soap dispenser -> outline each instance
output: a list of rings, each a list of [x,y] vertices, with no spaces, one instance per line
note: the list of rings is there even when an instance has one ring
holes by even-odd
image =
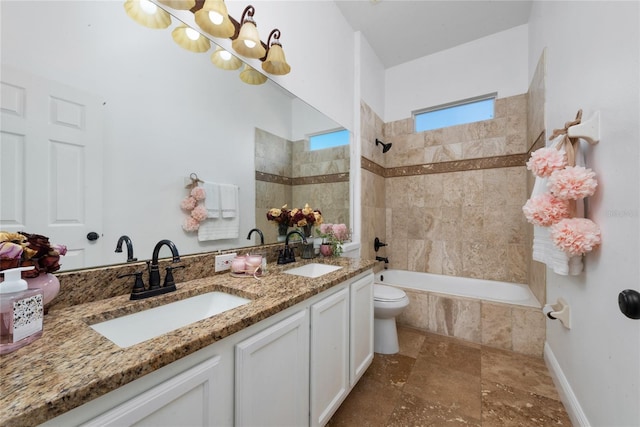
[[[44,294],[42,289],[29,289],[26,281],[21,279],[21,272],[34,269],[34,266],[9,269],[0,272],[4,274],[4,281],[0,283],[0,354],[9,353],[31,343],[42,336],[44,309]]]

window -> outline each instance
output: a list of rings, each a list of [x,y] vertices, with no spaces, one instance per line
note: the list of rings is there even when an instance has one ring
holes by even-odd
[[[348,130],[344,129],[342,130],[329,132],[310,136],[309,138],[310,144],[310,151],[318,150],[340,146],[349,145],[350,139],[350,134]]]
[[[451,126],[491,119],[494,117],[495,94],[442,105],[414,113],[415,132],[421,132]]]

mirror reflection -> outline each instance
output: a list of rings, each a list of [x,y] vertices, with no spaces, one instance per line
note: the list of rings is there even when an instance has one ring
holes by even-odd
[[[173,43],[171,30],[182,23],[175,19],[167,30],[152,30],[138,25],[126,15],[121,2],[45,1],[4,1],[0,3],[2,24],[2,209],[0,228],[9,231],[21,230],[46,235],[53,242],[67,245],[69,250],[61,262],[64,270],[126,262],[127,254],[114,252],[119,236],[130,236],[137,260],[149,259],[156,243],[163,238],[173,240],[182,255],[259,244],[257,233],[247,241],[248,231],[255,227],[263,229],[266,243],[275,242],[278,228],[266,221],[267,209],[285,204],[302,208],[306,202],[323,211],[325,221],[349,223],[348,147],[309,151],[308,136],[341,127],[270,81],[258,87],[241,82],[237,71],[222,71],[209,62],[215,46],[205,53],[192,53]],[[238,237],[216,240],[199,240],[197,232],[186,232],[182,226],[187,215],[180,202],[188,195],[191,172],[204,181],[238,186]],[[86,237],[93,232],[100,237],[91,241]]]

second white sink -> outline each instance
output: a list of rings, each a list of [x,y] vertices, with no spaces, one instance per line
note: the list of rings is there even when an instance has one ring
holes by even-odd
[[[199,321],[250,302],[251,300],[222,292],[210,292],[157,307],[95,324],[90,326],[96,331],[120,347],[125,348],[159,336],[195,322]]]
[[[311,263],[298,267],[294,268],[284,271],[284,273],[312,278],[316,278],[331,272],[341,269],[343,267],[331,265],[316,263]]]

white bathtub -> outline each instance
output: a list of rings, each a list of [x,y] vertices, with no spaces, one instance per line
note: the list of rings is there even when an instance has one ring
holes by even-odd
[[[376,274],[375,279],[376,283],[388,285],[420,291],[430,292],[489,301],[540,308],[540,304],[527,285],[497,281],[451,276],[401,270],[384,270]]]

